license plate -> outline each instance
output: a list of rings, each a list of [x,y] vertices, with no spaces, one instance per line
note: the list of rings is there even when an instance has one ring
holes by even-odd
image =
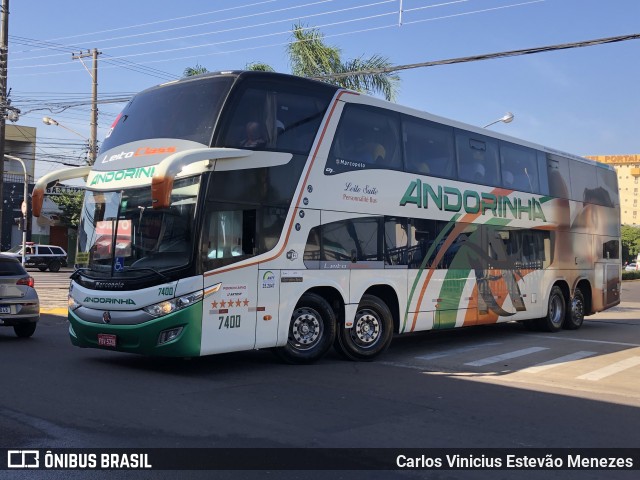
[[[101,346],[112,347],[116,347],[116,335],[108,334],[98,334],[98,344]]]
[[[10,306],[0,306],[0,313],[5,314],[9,314],[11,313],[11,309]]]

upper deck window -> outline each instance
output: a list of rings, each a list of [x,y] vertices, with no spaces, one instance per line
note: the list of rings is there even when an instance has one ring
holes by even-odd
[[[353,104],[347,104],[345,108],[336,133],[326,166],[325,173],[332,174],[353,170],[374,169],[383,169],[402,170],[402,156],[399,129],[399,115],[395,112],[378,108]]]
[[[214,127],[221,107],[234,77],[209,77],[162,85],[143,92],[133,98],[118,117],[107,134],[101,147],[102,152],[130,142],[159,138],[167,138],[188,140],[210,146]]]
[[[307,154],[310,150],[335,88],[312,83],[302,86],[296,82],[280,80],[250,79],[241,82],[233,95],[220,126],[220,139],[217,143],[222,147],[279,151],[303,154]]]

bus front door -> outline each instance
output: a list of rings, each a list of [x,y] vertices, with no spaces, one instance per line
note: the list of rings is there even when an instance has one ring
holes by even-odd
[[[204,279],[211,286],[222,283],[218,291],[206,297],[203,307],[202,338],[201,355],[253,349],[255,345],[256,335],[256,313],[258,305],[257,285],[258,267],[254,265],[236,269]]]

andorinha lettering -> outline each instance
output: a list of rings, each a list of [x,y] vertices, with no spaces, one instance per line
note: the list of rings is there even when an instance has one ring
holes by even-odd
[[[128,179],[138,179],[143,177],[150,178],[152,177],[155,171],[155,165],[150,167],[145,167],[131,168],[122,170],[112,171],[104,173],[96,173],[92,180],[90,185],[93,185],[101,183],[106,183]]]
[[[457,212],[463,210],[467,213],[485,215],[489,210],[495,217],[504,218],[511,217],[515,219],[522,219],[524,215],[530,220],[538,220],[547,221],[540,202],[534,198],[524,200],[518,197],[510,197],[488,193],[481,193],[471,190],[460,191],[458,188],[438,186],[435,190],[429,183],[423,183],[419,178],[409,184],[400,202],[400,207],[409,204],[413,204],[420,208],[429,209],[430,205],[444,211]]]
[[[112,304],[119,304],[136,305],[135,301],[129,298],[129,299],[106,298],[100,297],[87,297],[84,299],[84,303]]]
[[[108,163],[110,162],[128,158],[143,156],[161,154],[176,153],[176,146],[170,146],[168,147],[161,147],[157,148],[145,147],[141,147],[133,151],[125,152],[123,151],[118,154],[116,154],[109,156],[105,155],[101,161],[101,163]]]

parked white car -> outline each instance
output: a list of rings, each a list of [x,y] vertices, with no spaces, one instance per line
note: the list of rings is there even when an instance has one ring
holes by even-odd
[[[67,267],[67,252],[61,247],[53,245],[46,245],[36,244],[32,242],[27,242],[26,246],[25,267],[32,268],[37,268],[43,272],[48,269],[52,272],[57,272],[62,267]],[[22,255],[22,245],[18,245],[2,254],[21,259]]]

